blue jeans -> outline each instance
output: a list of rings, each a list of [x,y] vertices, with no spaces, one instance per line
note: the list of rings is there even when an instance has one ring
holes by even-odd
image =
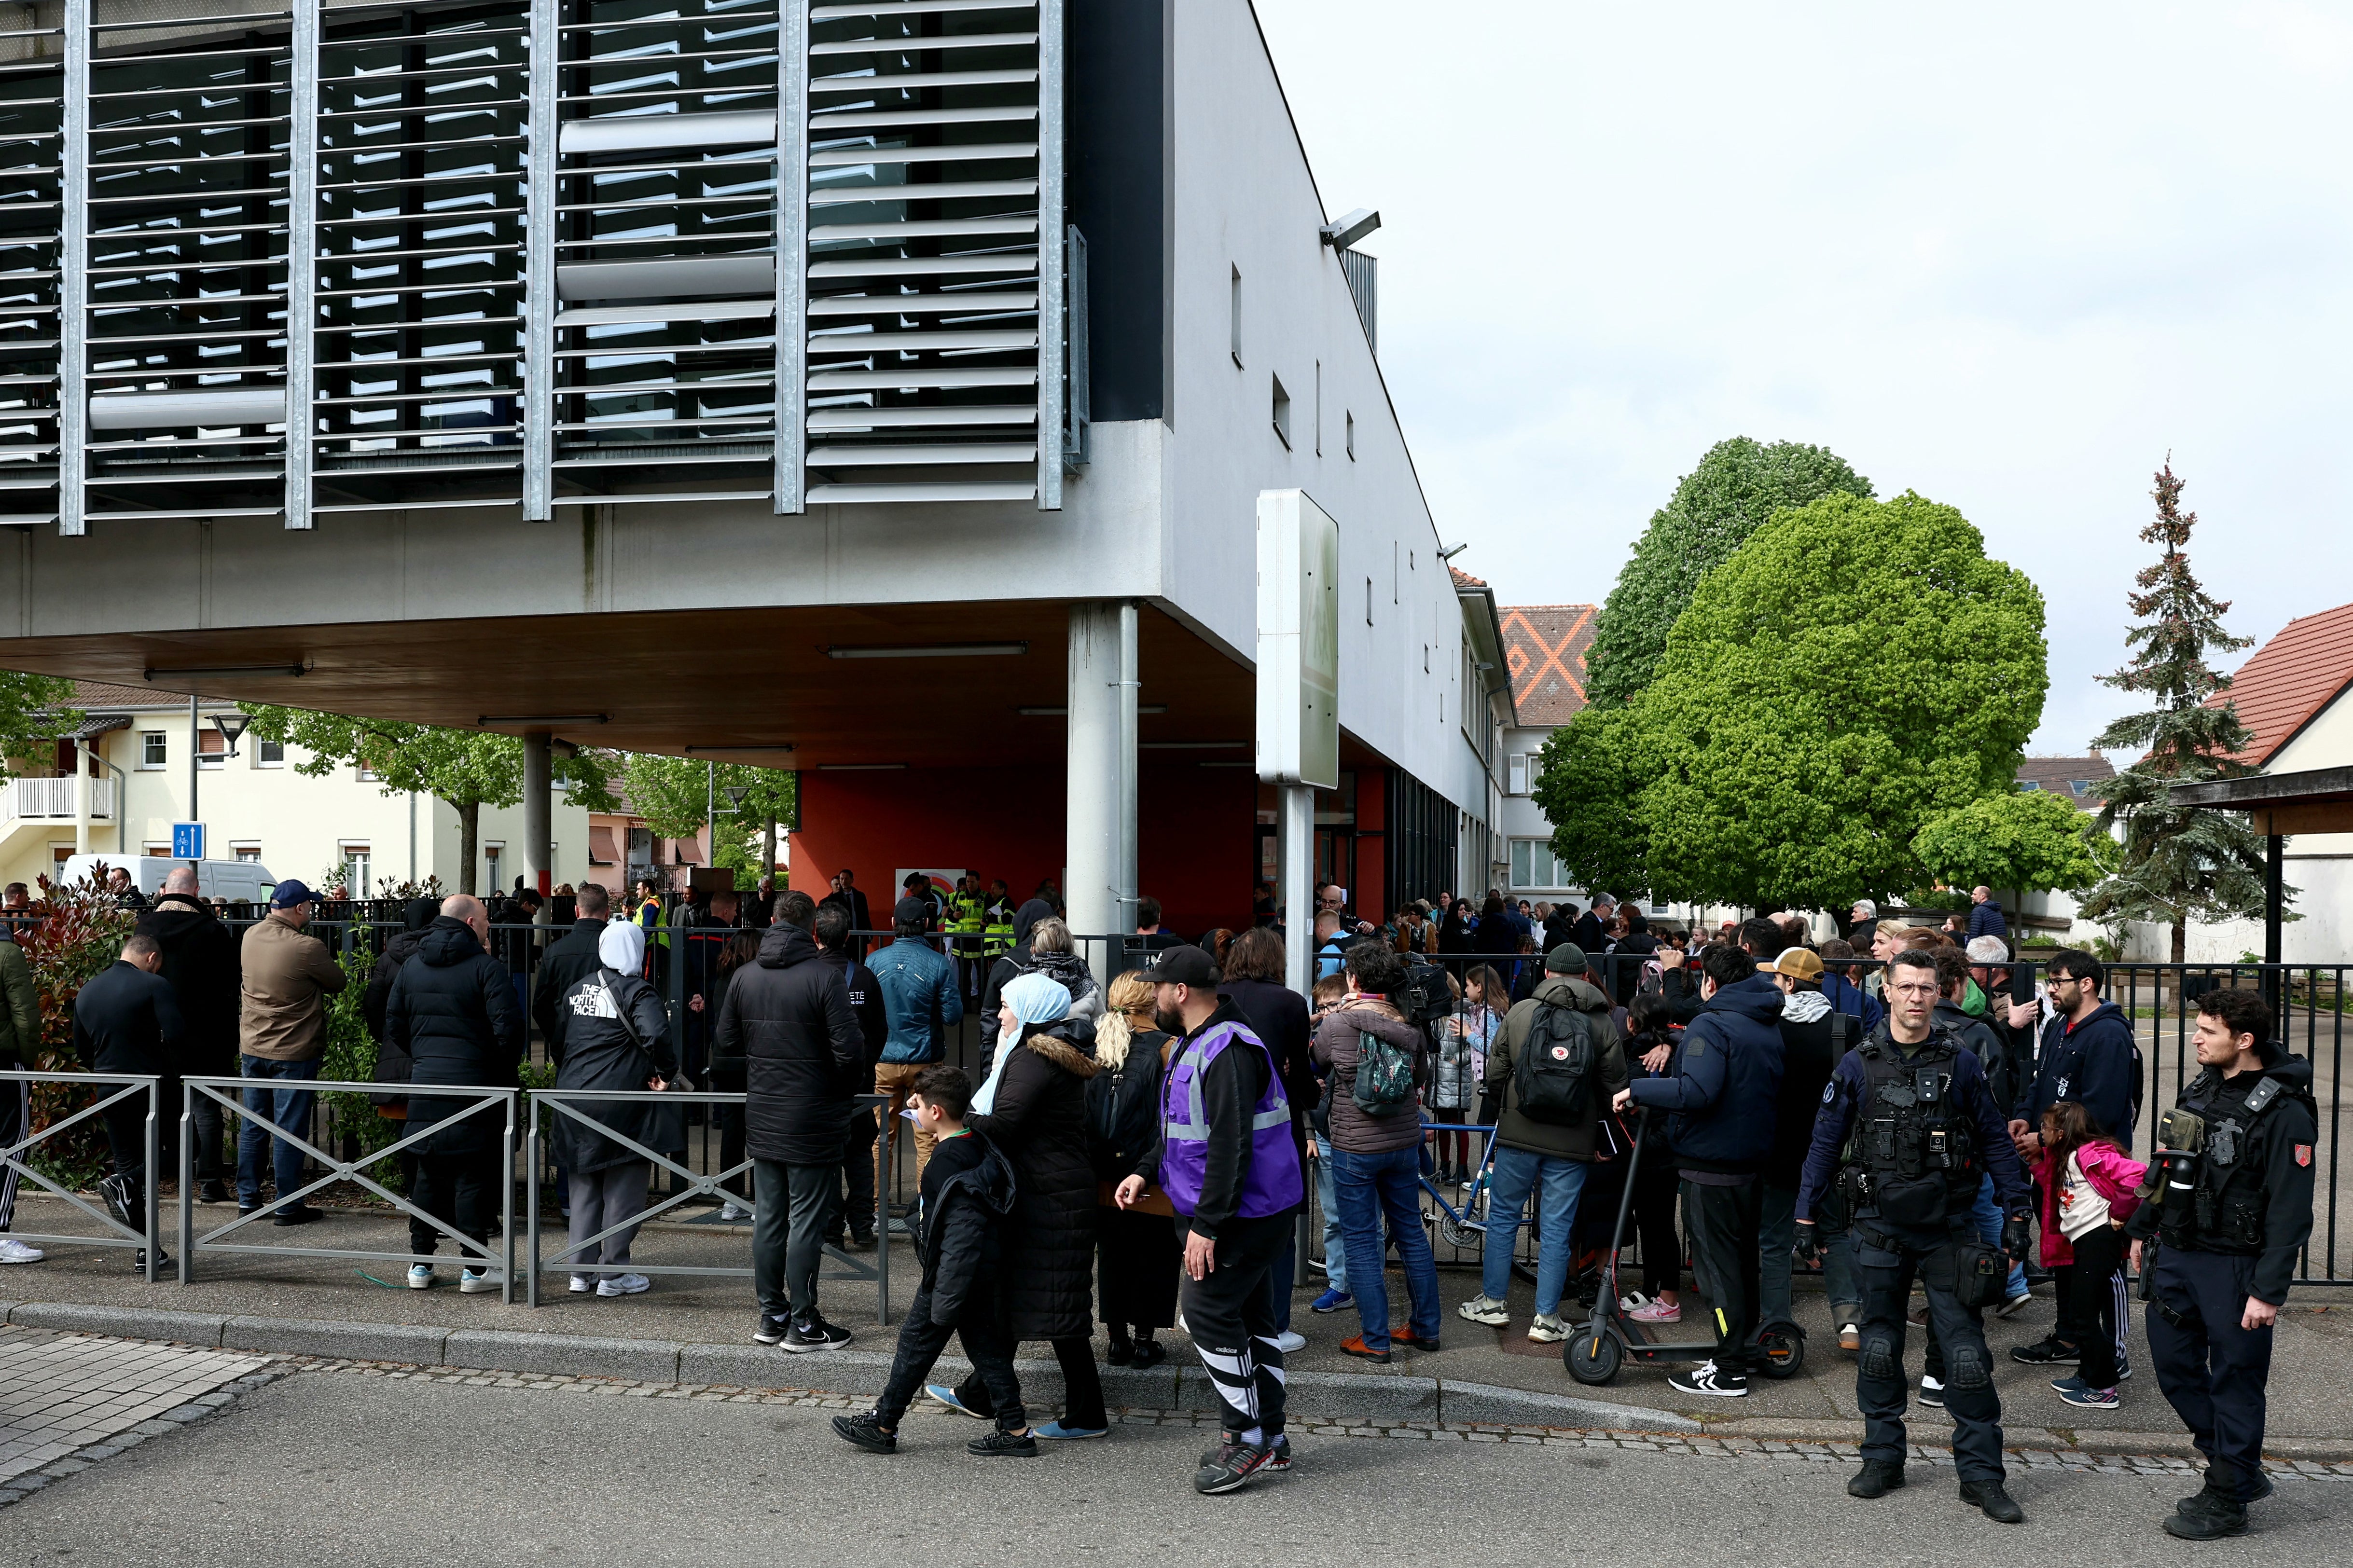
[[[240,1208],[259,1204],[266,1143],[276,1146],[270,1152],[279,1196],[284,1197],[301,1188],[305,1155],[298,1146],[263,1131],[263,1121],[308,1138],[315,1092],[307,1089],[253,1087],[243,1089],[241,1099],[247,1114],[239,1128],[237,1150],[237,1193]],[[245,1055],[240,1058],[241,1075],[247,1079],[310,1081],[319,1077],[319,1060],[282,1061]]]
[[[1562,1156],[1546,1156],[1498,1144],[1493,1148],[1493,1166],[1482,1255],[1482,1293],[1491,1300],[1504,1300],[1508,1289],[1515,1240],[1527,1198],[1539,1185],[1538,1263],[1535,1310],[1538,1316],[1556,1316],[1569,1277],[1575,1215],[1588,1170],[1587,1163]]]
[[[1314,1134],[1317,1194],[1324,1222],[1324,1242],[1328,1288],[1344,1295],[1349,1293],[1345,1268],[1343,1223],[1335,1195],[1333,1153],[1327,1137]]]
[[[1351,1283],[1367,1349],[1383,1350],[1389,1345],[1390,1331],[1381,1224],[1385,1213],[1406,1274],[1411,1307],[1409,1323],[1417,1338],[1436,1341],[1440,1333],[1439,1287],[1433,1255],[1422,1223],[1419,1195],[1421,1147],[1418,1144],[1379,1153],[1354,1153],[1335,1148],[1332,1152],[1335,1186],[1348,1254],[1369,1262],[1358,1268]]]
[[[1999,1247],[2004,1218],[2003,1213],[1996,1196],[1993,1182],[1989,1174],[1984,1177],[1971,1215],[1980,1237],[1988,1247]],[[2028,1293],[2023,1264],[2013,1262],[2005,1287],[2005,1296],[2012,1298]]]

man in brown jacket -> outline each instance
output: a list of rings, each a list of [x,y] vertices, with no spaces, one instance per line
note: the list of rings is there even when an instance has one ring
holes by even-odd
[[[240,1071],[244,1078],[288,1084],[316,1079],[324,1040],[325,997],[343,989],[347,979],[328,945],[302,931],[315,907],[316,895],[298,879],[277,883],[267,916],[248,930],[241,945]],[[307,1138],[315,1093],[309,1089],[264,1085],[243,1090],[245,1111],[238,1140],[237,1205],[241,1215],[261,1207],[260,1186],[266,1144],[272,1143],[277,1192],[280,1199],[301,1189],[304,1158],[300,1148],[264,1131],[264,1122]],[[277,1210],[272,1222],[279,1226],[301,1226],[322,1217],[320,1211],[300,1202]]]
[[[1581,947],[1563,942],[1546,954],[1545,975],[1529,997],[1513,1005],[1487,1058],[1483,1079],[1487,1103],[1495,1108],[1494,1169],[1483,1243],[1482,1295],[1459,1308],[1460,1317],[1497,1328],[1511,1321],[1506,1299],[1517,1228],[1530,1193],[1538,1194],[1539,1260],[1530,1341],[1558,1343],[1567,1334],[1557,1310],[1568,1281],[1577,1204],[1613,1096],[1629,1083],[1629,1069],[1608,998],[1589,981],[1588,961]]]

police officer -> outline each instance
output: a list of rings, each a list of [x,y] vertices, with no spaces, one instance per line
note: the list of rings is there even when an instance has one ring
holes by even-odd
[[[957,964],[963,995],[976,995],[981,977],[983,936],[987,921],[988,901],[982,892],[979,878],[969,873],[958,879],[955,889],[947,900],[945,929],[951,934],[950,950]]]
[[[2162,1527],[2175,1537],[2196,1540],[2240,1535],[2247,1530],[2246,1504],[2274,1490],[2260,1465],[2275,1319],[2313,1225],[2315,1114],[2312,1063],[2270,1042],[2274,1014],[2259,992],[2222,988],[2201,996],[2194,1037],[2200,1072],[2164,1119],[2141,1205],[2126,1225],[2148,1309],[2146,1326],[2160,1388],[2209,1462],[2202,1490],[2180,1502]]]
[[[1961,1498],[2000,1522],[2021,1522],[2024,1514],[2005,1489],[2000,1407],[1982,1323],[1982,1308],[2000,1300],[2010,1260],[2026,1250],[2030,1201],[2026,1180],[1978,1059],[1934,1019],[1940,981],[1933,956],[1914,950],[1893,956],[1882,991],[1887,1015],[1862,1044],[1841,1060],[1823,1093],[1796,1208],[1799,1253],[1810,1259],[1817,1247],[1814,1215],[1834,1179],[1849,1207],[1855,1269],[1864,1303],[1857,1398],[1866,1424],[1862,1468],[1847,1486],[1851,1496],[1873,1499],[1905,1484],[1906,1382],[1903,1364],[1907,1300],[1915,1274],[1925,1288],[1932,1326],[1946,1357],[1946,1406],[1955,1421],[1954,1450]],[[1983,1173],[1989,1173],[2006,1218],[1999,1252],[1978,1239],[1972,1215]]]

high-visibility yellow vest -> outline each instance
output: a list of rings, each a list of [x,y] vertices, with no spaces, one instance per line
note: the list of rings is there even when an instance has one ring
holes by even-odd
[[[947,900],[948,930],[953,933],[977,935],[984,931],[987,922],[987,902],[981,894],[967,891],[952,894]]]
[[[1015,908],[1008,899],[990,901],[986,908],[984,955],[991,958],[1006,956],[1011,951],[1013,944]]]

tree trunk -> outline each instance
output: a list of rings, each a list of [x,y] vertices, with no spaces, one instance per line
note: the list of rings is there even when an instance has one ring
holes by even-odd
[[[2177,920],[2170,927],[2170,963],[2179,966],[2186,963],[2186,921]]]
[[[765,819],[762,841],[763,859],[758,875],[764,879],[773,874],[776,862],[776,835],[777,826],[776,820],[772,815]]]
[[[478,837],[480,802],[451,802],[458,814],[460,830],[459,838],[460,861],[458,873],[457,892],[469,895],[476,894]]]

